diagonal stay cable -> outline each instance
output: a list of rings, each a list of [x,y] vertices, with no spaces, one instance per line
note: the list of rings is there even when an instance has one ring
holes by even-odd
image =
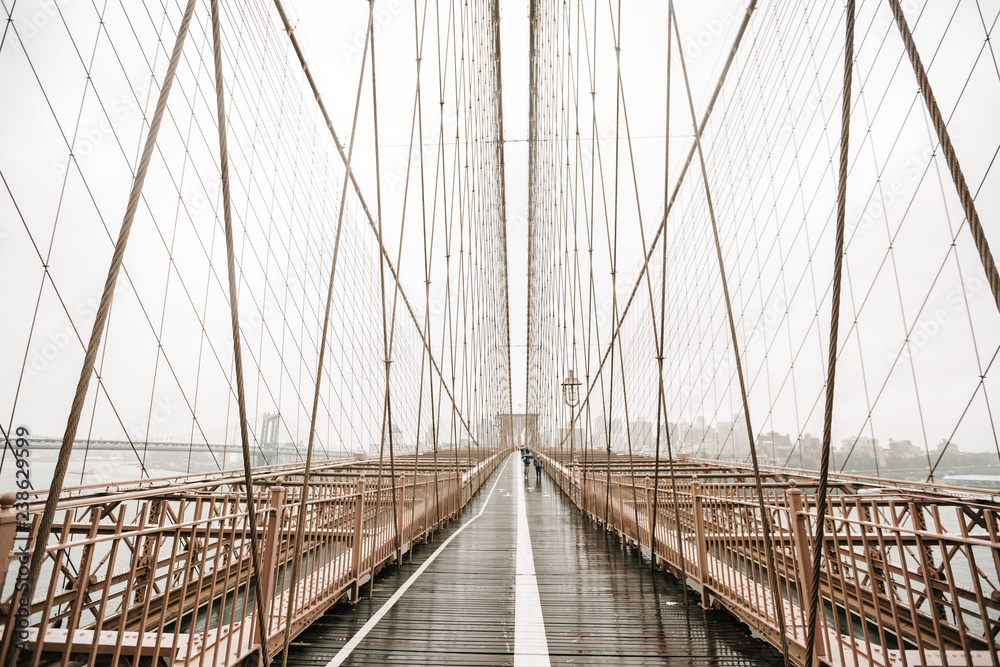
[[[425,334],[422,330],[415,312],[402,286],[399,274],[389,255],[382,238],[379,234],[375,220],[361,189],[339,136],[334,128],[319,91],[283,6],[281,0],[273,0],[302,69],[339,154],[345,165],[346,174],[354,188],[370,228],[372,229],[393,279],[397,285],[407,311],[416,328],[422,344],[429,356],[433,368],[440,378],[444,379],[444,375],[437,361],[433,356],[432,349]],[[454,395],[453,388],[442,382],[442,386],[454,404],[460,421],[472,437],[473,430],[462,413],[458,410]]]
[[[962,170],[943,115],[938,105],[917,47],[898,0],[888,0],[893,12],[894,18],[912,65],[918,83],[951,174],[992,293],[996,306],[1000,311],[1000,277],[971,193]]]
[[[950,137],[944,117],[938,105],[917,47],[898,0],[888,0],[919,86],[957,191],[960,200],[996,305],[1000,311],[1000,277],[981,222],[975,206],[974,198],[969,188]],[[947,449],[947,445],[942,450],[928,477],[928,482],[933,478],[933,473]]]
[[[745,380],[721,244],[701,141],[701,129],[696,131],[695,142],[705,189],[706,202],[712,229],[730,332],[732,348],[740,387],[743,410],[750,446],[758,506],[760,512],[769,582],[780,633],[780,647],[786,664],[789,663],[787,634],[783,600],[774,560],[774,547],[771,531],[771,522],[765,501],[752,424]],[[673,18],[675,35],[678,41],[677,47],[686,89],[689,108],[693,125],[697,122],[677,20],[672,0],[670,1],[670,12]]]
[[[300,493],[298,519],[296,523],[295,548],[293,556],[282,656],[282,667],[287,664],[288,645],[291,637],[291,630],[301,558],[301,548],[304,538],[304,527],[307,509],[312,458],[314,447],[322,373],[327,342],[330,316],[347,193],[348,182],[345,178],[341,195],[326,299],[322,333],[320,343],[314,392],[302,485]],[[364,55],[368,50],[374,10],[370,8],[367,33],[362,57],[353,119],[346,164],[349,173],[352,158],[365,71],[366,61]],[[283,21],[285,17],[282,11]]]
[[[697,149],[695,142],[690,148],[666,207],[656,233],[653,237],[629,297],[613,329],[605,351],[594,371],[594,379],[580,403],[588,402],[591,394],[599,379],[604,376],[601,372],[616,341],[646,272],[653,253],[664,230],[667,218],[677,198]],[[740,27],[735,38],[728,57],[699,125],[695,132],[695,138],[700,139],[708,122],[739,47],[751,17],[757,6],[757,0],[751,0],[746,10]]]
[[[85,400],[100,345],[123,258],[162,119],[195,5],[195,0],[188,0],[177,34],[171,57],[158,98],[139,164],[132,185],[121,229],[117,240],[78,382],[45,505],[35,536],[24,595],[15,598],[9,617],[14,618],[21,600],[31,600],[46,552],[49,532],[52,526]],[[4,659],[4,667],[14,667],[21,649],[16,643]]]

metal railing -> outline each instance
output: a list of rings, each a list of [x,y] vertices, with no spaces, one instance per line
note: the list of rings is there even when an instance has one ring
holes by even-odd
[[[385,464],[381,476],[376,462],[338,462],[313,467],[305,515],[299,517],[302,469],[288,466],[259,469],[254,479],[255,504],[248,506],[240,474],[177,478],[170,483],[144,482],[98,492],[94,488],[66,490],[48,541],[47,558],[27,614],[12,615],[13,592],[23,545],[37,538],[37,520],[29,533],[19,533],[11,495],[5,496],[0,514],[0,545],[4,598],[1,655],[16,641],[23,645],[20,664],[88,664],[122,661],[215,666],[260,661],[260,649],[254,585],[262,587],[270,655],[280,652],[287,631],[292,638],[339,601],[357,601],[361,586],[457,515],[501,460],[498,455],[448,455],[433,463],[430,457],[396,461],[396,470],[408,470],[392,479]],[[261,581],[253,582],[249,512],[254,511],[262,556]],[[295,590],[291,626],[286,625],[292,586]],[[300,559],[298,581],[290,582],[294,558]],[[295,545],[297,522],[303,521],[303,543]],[[32,500],[36,518],[44,498],[41,492]]]
[[[822,562],[820,627],[813,650],[821,665],[999,665],[1000,601],[1000,502],[968,490],[963,497],[944,492],[940,486],[900,483],[881,488],[849,479],[837,480],[828,504]],[[776,578],[768,573],[762,517],[752,479],[744,468],[705,461],[680,461],[671,480],[661,462],[659,485],[653,483],[655,464],[651,459],[628,459],[612,456],[585,464],[545,457],[547,472],[584,513],[701,592],[702,605],[725,608],[776,647],[782,646],[778,613],[784,613],[788,654],[792,664],[804,665],[808,622],[808,601],[814,549],[815,479],[801,470],[769,469],[764,483],[766,518],[770,523]],[[769,584],[778,582],[780,611]]]

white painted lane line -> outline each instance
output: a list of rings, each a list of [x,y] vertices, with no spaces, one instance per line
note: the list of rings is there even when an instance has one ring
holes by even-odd
[[[550,667],[549,654],[536,577],[533,562],[533,557],[526,511],[524,484],[519,470],[515,467],[513,472],[517,496],[517,522],[515,588],[515,632],[514,667]]]
[[[484,513],[510,460],[509,456],[497,479],[494,483],[479,513],[472,517],[443,542],[387,601],[378,610],[366,623],[342,648],[325,667],[339,667],[375,626],[391,609],[394,605],[437,557],[456,537]]]

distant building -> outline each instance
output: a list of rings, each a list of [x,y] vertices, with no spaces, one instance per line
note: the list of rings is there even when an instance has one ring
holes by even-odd
[[[922,454],[921,450],[909,440],[903,440],[889,439],[888,459],[904,459],[916,457]]]
[[[885,453],[878,443],[878,439],[874,439],[866,436],[853,436],[841,441],[841,446],[836,458],[837,465],[843,465],[848,470],[868,470],[875,466],[880,466],[884,463]]]
[[[412,453],[416,450],[413,442],[405,442],[401,431],[397,426],[392,425],[389,430],[384,433],[384,451],[381,440],[370,443],[369,450],[369,455],[375,457],[381,455],[388,456],[390,452],[390,443],[393,455],[404,453]],[[376,436],[381,435],[377,432]]]
[[[782,465],[788,458],[791,452],[791,441],[788,435],[770,431],[759,436],[756,443],[758,455],[759,457],[776,465]]]
[[[645,421],[635,421],[630,424],[630,431],[631,445],[633,453],[653,453],[655,446],[655,427],[653,423]]]
[[[721,458],[741,461],[746,459],[750,453],[750,439],[746,427],[746,421],[739,415],[734,415],[733,421],[718,421],[718,434],[717,439]]]

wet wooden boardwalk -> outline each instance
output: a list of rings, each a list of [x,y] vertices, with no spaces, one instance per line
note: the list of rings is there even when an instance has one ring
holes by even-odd
[[[416,548],[412,561],[378,576],[371,601],[363,588],[363,600],[354,607],[338,606],[297,638],[289,649],[289,665],[319,667],[330,665],[594,665],[781,665],[781,657],[723,612],[705,611],[695,604],[684,606],[681,586],[667,575],[641,566],[636,553],[621,547],[616,539],[583,519],[547,476],[537,483],[533,471],[527,482],[522,478],[519,461],[514,457],[495,474],[459,520],[437,536],[435,543]]]

